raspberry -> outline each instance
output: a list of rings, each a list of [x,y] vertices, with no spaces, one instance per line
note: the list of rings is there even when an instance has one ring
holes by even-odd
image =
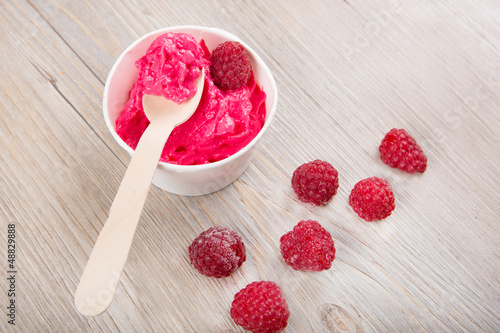
[[[395,200],[393,192],[390,186],[386,180],[378,177],[371,177],[358,182],[353,188],[349,197],[349,203],[357,214],[363,219],[367,221],[380,220],[390,216],[395,207]]]
[[[219,278],[228,276],[239,268],[246,259],[246,251],[245,246],[240,236],[233,230],[223,227],[213,227],[201,233],[192,243],[189,247],[189,255],[191,263],[200,273],[209,277]]]
[[[287,304],[280,287],[273,282],[269,281],[258,281],[249,284],[235,295],[230,312],[231,317],[237,325],[241,326],[245,329],[255,333],[262,333],[281,332],[287,326],[287,322],[290,315]]]
[[[228,41],[218,45],[212,53],[210,57],[211,64],[210,69],[211,75],[216,86],[223,90],[234,89],[240,88],[246,84],[251,75],[252,70],[251,65],[243,45],[235,41]]]
[[[295,270],[310,271],[322,271],[330,268],[335,257],[335,251],[334,242],[330,233],[323,228],[317,221],[310,220],[306,221],[301,221],[289,232],[283,235],[280,240],[280,248],[282,256],[286,263]]]
[[[338,186],[338,172],[330,163],[319,160],[315,160],[299,166],[294,172],[291,181],[293,190],[301,201],[319,206],[328,203],[337,192]]]
[[[422,173],[426,170],[427,164],[427,158],[414,138],[409,135],[404,129],[398,129],[394,128],[387,133],[381,143],[379,148],[380,156],[383,162],[394,168],[398,168],[411,174],[416,171]]]

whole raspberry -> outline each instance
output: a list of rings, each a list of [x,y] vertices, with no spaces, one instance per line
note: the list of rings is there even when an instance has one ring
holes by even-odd
[[[191,263],[200,273],[209,277],[219,278],[228,276],[239,268],[246,259],[246,251],[245,246],[240,236],[233,230],[221,226],[211,228],[201,233],[192,243],[189,247],[189,255]]]
[[[282,256],[286,263],[295,270],[310,271],[319,271],[326,270],[330,268],[335,257],[335,251],[334,242],[330,233],[323,228],[317,221],[309,220],[307,221],[301,221],[289,232],[283,235],[280,240],[280,248]]]
[[[414,138],[409,135],[404,129],[398,129],[394,128],[387,133],[381,143],[379,150],[382,161],[390,166],[412,174],[416,171],[422,173],[426,170],[427,164],[427,158]]]
[[[211,75],[216,86],[223,90],[233,89],[237,89],[245,85],[250,77],[252,72],[251,65],[243,45],[235,41],[228,41],[218,45],[212,53],[210,57],[211,64],[210,69]]]
[[[363,219],[367,221],[380,220],[390,216],[395,207],[395,200],[393,192],[390,186],[386,180],[378,177],[371,177],[358,182],[353,188],[349,197],[349,203],[357,214]]]
[[[319,160],[314,160],[300,166],[294,171],[291,182],[294,191],[299,199],[304,202],[313,204],[318,206],[327,204],[337,192],[339,184],[338,181],[338,172],[330,163]]]
[[[241,326],[245,329],[255,333],[262,333],[281,332],[287,326],[287,322],[290,315],[287,304],[280,287],[273,282],[269,281],[260,281],[251,283],[237,293],[236,294],[232,303],[230,314],[236,324]]]

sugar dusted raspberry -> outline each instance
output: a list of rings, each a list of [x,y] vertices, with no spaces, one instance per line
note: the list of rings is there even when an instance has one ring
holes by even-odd
[[[393,192],[390,186],[386,180],[378,177],[372,177],[359,181],[353,188],[349,197],[349,203],[357,214],[363,219],[367,221],[380,220],[390,216],[395,207],[395,200]]]
[[[223,90],[234,89],[238,89],[246,84],[251,75],[252,70],[251,65],[243,45],[235,41],[228,41],[218,45],[212,53],[210,57],[211,64],[210,69],[211,75],[216,86]]]
[[[201,274],[211,277],[219,278],[228,276],[239,268],[246,259],[246,251],[245,246],[240,236],[233,230],[223,227],[218,226],[209,229],[201,233],[192,243],[189,247],[189,255],[191,263]]]
[[[280,240],[280,248],[282,256],[286,263],[295,270],[310,271],[319,271],[326,270],[330,268],[335,257],[335,251],[334,242],[330,233],[326,230],[316,221],[309,220],[307,221],[301,221],[289,232],[283,235]]]
[[[230,312],[231,317],[237,325],[241,326],[245,329],[255,333],[261,333],[282,332],[287,325],[287,322],[290,315],[287,304],[280,287],[273,282],[269,281],[258,281],[249,284],[235,295]]]
[[[300,166],[294,171],[291,182],[294,191],[299,199],[304,202],[313,204],[318,206],[327,204],[337,192],[339,184],[338,181],[338,172],[330,163],[319,160],[314,160]]]
[[[404,129],[398,129],[394,128],[386,134],[379,148],[380,156],[383,162],[394,168],[397,168],[403,171],[410,173],[418,172],[423,173],[427,167],[427,158],[414,138],[409,135]]]

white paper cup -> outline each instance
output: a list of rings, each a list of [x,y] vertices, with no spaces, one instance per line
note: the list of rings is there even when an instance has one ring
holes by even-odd
[[[129,98],[129,92],[137,78],[138,71],[135,65],[135,61],[142,57],[151,43],[160,35],[167,32],[179,32],[191,34],[197,41],[204,40],[208,49],[212,51],[219,44],[225,41],[238,41],[245,47],[251,63],[257,84],[261,87],[266,94],[266,119],[263,127],[257,135],[247,146],[228,158],[212,163],[200,165],[177,165],[161,162],[159,163],[153,179],[153,184],[164,190],[175,194],[193,196],[206,194],[220,190],[235,181],[245,170],[249,164],[253,153],[253,148],[268,128],[275,114],[277,105],[277,87],[271,72],[267,66],[255,51],[233,34],[220,29],[195,26],[175,26],[154,31],[140,38],[131,45],[122,53],[113,66],[106,81],[103,97],[103,108],[105,121],[111,133],[120,146],[132,156],[133,150],[116,133],[116,120]]]

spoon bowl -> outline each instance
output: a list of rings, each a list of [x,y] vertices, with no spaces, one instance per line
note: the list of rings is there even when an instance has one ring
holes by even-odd
[[[179,105],[174,101],[167,99],[160,95],[160,96],[144,94],[142,99],[143,107],[145,113],[150,122],[152,122],[160,116],[164,117],[168,117],[168,123],[175,128],[177,126],[183,123],[193,115],[200,101],[204,85],[204,69],[202,69],[200,76],[198,79],[197,91],[195,95]]]

